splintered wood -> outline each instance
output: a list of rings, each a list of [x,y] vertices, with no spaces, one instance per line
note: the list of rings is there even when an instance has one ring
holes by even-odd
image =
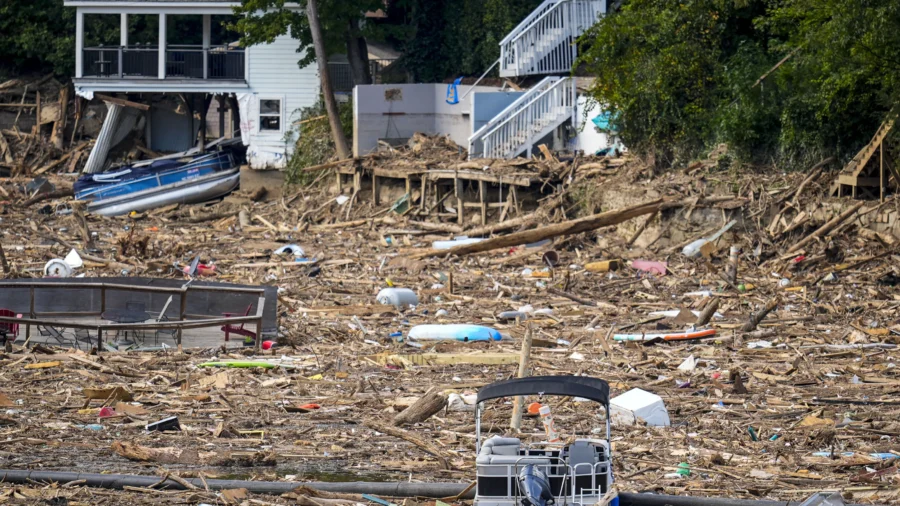
[[[26,348],[23,328],[0,358],[4,468],[159,475],[158,485],[116,491],[3,483],[0,493],[50,501],[50,491],[75,504],[241,503],[322,505],[338,501],[366,502],[360,497],[327,497],[300,488],[283,497],[229,491],[228,499],[206,491],[202,480],[229,477],[275,481],[441,481],[467,484],[475,480],[474,402],[482,386],[521,375],[581,374],[608,380],[613,398],[636,387],[661,396],[672,424],[667,427],[613,424],[613,468],[620,491],[651,490],[667,494],[799,502],[817,490],[843,490],[848,503],[885,504],[900,502],[897,462],[899,360],[900,254],[897,250],[898,199],[890,197],[884,205],[823,199],[828,178],[773,170],[727,177],[710,163],[647,180],[651,168],[632,158],[611,159],[553,154],[540,160],[468,161],[443,139],[425,138],[404,149],[324,167],[320,185],[285,190],[284,196],[257,202],[247,190],[210,205],[172,206],[116,219],[87,215],[63,196],[36,201],[22,189],[30,178],[0,179],[0,262],[9,265],[4,277],[39,278],[47,261],[77,250],[86,264],[74,271],[87,277],[138,276],[188,281],[183,270],[199,257],[198,281],[278,286],[277,333],[264,337],[275,345],[259,355],[239,337],[225,343],[223,333],[187,338],[181,354],[168,336],[144,336],[145,350],[123,352],[67,347],[33,329]],[[413,172],[474,170],[492,178],[518,177],[525,171],[559,185],[520,187],[514,199],[490,200],[509,205],[501,220],[500,207],[488,208],[489,224],[477,217],[459,224],[454,189],[446,187],[436,201],[381,180],[381,204],[367,191],[335,193],[334,172],[357,166],[363,178],[375,167]],[[481,424],[485,436],[514,435],[529,444],[543,441],[544,431],[531,403],[547,404],[564,439],[605,435],[605,416],[595,403],[549,396],[487,402]],[[408,338],[411,327],[426,324],[478,324],[500,331],[500,341],[427,341]],[[412,308],[380,304],[375,294],[387,287],[412,289],[418,298]],[[28,304],[0,292],[0,307],[27,314]],[[65,162],[45,173],[58,192],[72,185],[54,174]],[[434,248],[461,235],[476,240],[450,250]],[[3,132],[15,151],[30,140]],[[682,248],[700,240],[696,257],[685,257]],[[736,225],[716,239],[705,241],[733,219]],[[164,490],[182,479],[197,489]],[[247,305],[217,309],[244,315]],[[209,361],[234,368],[199,367]],[[476,196],[477,181],[463,191]],[[60,328],[72,344],[75,332]],[[408,506],[432,504],[408,498]]]

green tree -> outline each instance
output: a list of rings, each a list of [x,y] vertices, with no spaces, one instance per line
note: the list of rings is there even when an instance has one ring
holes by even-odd
[[[72,75],[74,71],[74,40],[75,22],[74,9],[65,9],[61,0],[33,0],[28,2],[20,1],[8,1],[0,2],[0,58],[0,67],[5,67],[6,71],[13,75],[19,75],[29,72],[44,72],[51,71],[61,75]]]
[[[374,30],[368,28],[368,24],[362,24],[365,13],[385,7],[382,0],[320,0],[319,5],[320,17],[325,37],[326,48],[330,54],[343,53],[347,54],[354,83],[359,84],[368,84],[372,82],[368,64],[368,53],[365,36],[375,34]],[[303,10],[289,7],[285,0],[241,0],[241,6],[234,9],[235,14],[240,17],[231,27],[241,34],[241,42],[246,46],[273,42],[279,36],[289,34],[298,41],[298,52],[302,54],[298,63],[302,66],[309,65],[315,61],[315,54],[312,48],[312,39],[307,18]],[[305,6],[305,0],[299,0],[301,8]]]

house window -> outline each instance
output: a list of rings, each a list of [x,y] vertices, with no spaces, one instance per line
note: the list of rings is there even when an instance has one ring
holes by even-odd
[[[282,116],[281,112],[282,108],[282,101],[279,99],[260,99],[259,106],[259,118],[260,130],[263,132],[281,132]]]

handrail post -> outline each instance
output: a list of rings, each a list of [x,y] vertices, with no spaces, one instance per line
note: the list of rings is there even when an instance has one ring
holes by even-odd
[[[121,45],[118,49],[118,78],[121,79],[123,78],[123,48]]]
[[[101,287],[101,317],[106,310],[106,287],[105,285]]]
[[[30,297],[29,314],[29,318],[34,319],[34,287],[30,287]],[[26,342],[29,342],[31,334],[31,327],[30,323],[26,323]]]
[[[183,288],[180,298],[180,315],[179,317],[182,322],[185,321],[186,316],[187,298],[188,288]],[[182,343],[183,331],[183,327],[179,326],[177,334],[177,343],[180,347]]]
[[[261,350],[262,334],[262,317],[259,317],[256,321],[256,337],[255,348],[258,353]]]
[[[97,343],[97,349],[98,355],[101,350],[102,350],[103,336],[102,338],[103,333],[103,329],[102,325],[101,325],[97,327],[97,336],[98,334]]]

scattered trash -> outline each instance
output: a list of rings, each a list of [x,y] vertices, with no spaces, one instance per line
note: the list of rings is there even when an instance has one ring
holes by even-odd
[[[707,237],[699,239],[689,244],[682,249],[682,254],[690,258],[691,258],[701,255],[701,250],[707,243],[711,243],[717,240],[726,232],[736,224],[738,220],[731,220],[717,232]]]
[[[473,341],[499,341],[503,338],[497,330],[491,328],[482,326],[465,324],[456,324],[438,325],[430,324],[428,325],[419,325],[412,328],[408,334],[408,339],[425,340],[453,340],[466,342]]]
[[[177,416],[172,416],[146,425],[146,430],[151,432],[156,431],[180,431],[181,427]]]
[[[626,425],[635,425],[639,420],[650,426],[670,426],[670,421],[666,407],[661,397],[657,395],[638,388],[634,388],[614,398],[610,399],[611,419],[614,423],[620,423]]]
[[[418,305],[419,301],[415,292],[407,288],[383,288],[376,296],[376,300],[383,305],[392,305],[398,308],[402,309]]]
[[[43,271],[45,277],[64,278],[72,277],[73,269],[64,259],[52,259],[45,264]]]
[[[667,263],[663,262],[640,260],[634,260],[631,264],[632,268],[644,272],[660,276],[665,276],[667,272]]]
[[[296,258],[300,258],[305,256],[305,251],[301,246],[294,244],[289,244],[291,245],[286,245],[274,251],[274,255],[288,255],[292,256]]]
[[[545,405],[544,405],[539,408],[539,413],[546,436],[548,442],[556,443],[561,441],[558,431],[556,430],[550,407]]]
[[[667,341],[676,341],[697,339],[716,335],[716,329],[706,329],[704,330],[688,330],[683,332],[673,333],[657,333],[635,334],[617,334],[613,335],[613,339],[617,341],[649,341],[659,339]]]
[[[584,269],[590,272],[597,273],[604,273],[612,271],[617,271],[620,267],[620,260],[608,260],[606,261],[601,261],[589,263],[585,264]]]

